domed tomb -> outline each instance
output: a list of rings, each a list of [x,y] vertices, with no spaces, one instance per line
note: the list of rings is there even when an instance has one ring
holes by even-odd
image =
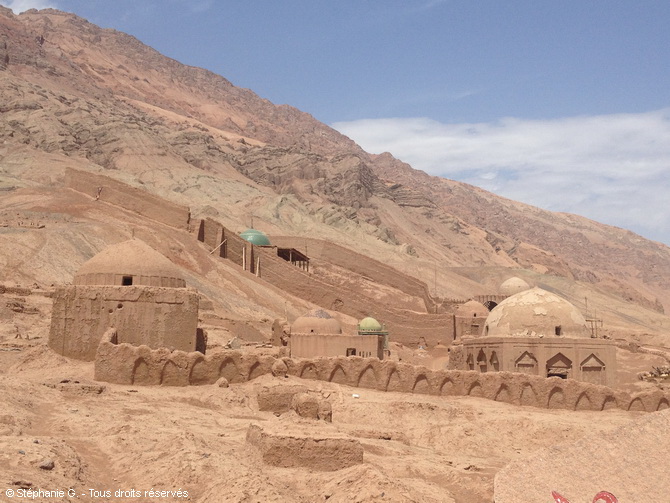
[[[141,240],[131,239],[108,247],[83,264],[76,273],[73,281],[74,285],[148,286],[184,288],[186,283],[178,268],[168,259]]]
[[[552,293],[536,287],[516,294],[504,300],[490,312],[485,322],[484,335],[491,337],[503,336],[522,337],[551,337],[590,338],[590,333],[583,315],[568,301]]]
[[[464,336],[481,336],[485,320],[489,312],[488,308],[476,300],[471,300],[458,306],[455,311],[453,317],[454,340],[460,339]]]
[[[291,334],[314,334],[318,335],[331,334],[341,334],[342,330],[340,322],[331,316],[329,313],[322,309],[316,309],[309,312],[295,320],[291,327]]]
[[[363,333],[378,332],[384,331],[382,325],[375,319],[371,317],[367,317],[362,319],[358,325],[358,330],[359,334]]]
[[[241,233],[240,236],[243,239],[255,245],[260,246],[271,246],[271,243],[267,235],[261,231],[251,228],[249,228]]]
[[[502,283],[499,288],[499,294],[509,296],[531,289],[530,285],[524,280],[518,277],[511,277]]]
[[[486,317],[489,313],[488,308],[481,303],[475,300],[471,300],[459,305],[456,309],[454,313],[456,317],[463,318],[473,318]]]
[[[133,346],[147,346],[152,349],[178,350],[188,352],[198,350],[205,353],[204,341],[197,333],[199,299],[197,291],[187,287],[179,269],[165,257],[140,240],[133,239],[110,246],[82,265],[73,279],[74,284],[60,286],[54,291],[49,338],[49,346],[58,353],[68,357],[88,361],[94,360],[103,335],[110,329],[115,329],[115,344],[127,343]]]

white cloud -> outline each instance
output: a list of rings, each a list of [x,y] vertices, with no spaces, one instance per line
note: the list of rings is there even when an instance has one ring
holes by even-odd
[[[646,113],[575,117],[551,120],[530,120],[507,118],[491,123],[447,124],[426,118],[367,119],[333,124],[334,128],[353,139],[369,152],[376,153],[387,151],[416,168],[432,174],[471,183],[506,197],[551,210],[575,213],[606,223],[630,229],[650,238],[670,243],[670,204],[666,204],[670,181],[670,108]]]
[[[55,2],[48,0],[2,0],[0,3],[1,4],[9,8],[16,14],[32,9],[58,8]]]

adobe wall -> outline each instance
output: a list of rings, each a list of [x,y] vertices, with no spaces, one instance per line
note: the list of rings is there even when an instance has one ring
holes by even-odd
[[[516,360],[526,352],[533,355],[537,363],[534,369],[534,374],[546,375],[547,362],[556,355],[560,353],[571,361],[571,367],[569,371],[569,377],[581,381],[590,381],[596,384],[615,385],[617,367],[615,345],[610,341],[601,339],[550,337],[546,338],[522,337],[481,337],[463,340],[464,359],[467,361],[470,356],[475,368],[479,365],[477,361],[480,350],[486,358],[487,368],[491,368],[490,361],[494,352],[499,362],[499,370],[515,372],[516,368]],[[604,363],[605,367],[604,371],[595,373],[582,371],[581,364],[593,354]],[[467,362],[462,369],[467,369]]]
[[[493,372],[482,374],[476,371],[434,370],[394,361],[355,357],[333,358],[294,359],[281,358],[292,376],[338,383],[343,385],[387,391],[449,396],[472,396],[514,404],[554,409],[581,410],[603,410],[615,408],[626,410],[650,412],[670,407],[670,394],[658,390],[632,394],[623,391],[570,379],[548,378],[505,372]],[[272,372],[272,366],[279,359],[269,355],[260,355],[238,351],[226,351],[206,356],[197,352],[169,351],[165,349],[152,350],[148,347],[114,343],[115,332],[109,329],[99,346],[95,361],[95,379],[125,385],[172,385],[179,386],[213,384],[222,376],[232,383],[244,382]]]
[[[225,243],[218,248],[214,253],[214,255],[227,259],[251,272],[255,272],[255,254],[253,245],[225,227],[214,219],[208,217],[200,221],[198,235],[198,240],[204,243],[212,251],[225,240]],[[246,255],[246,265],[244,258]]]
[[[453,315],[454,325],[454,339],[459,339],[464,336],[468,335],[473,336],[481,336],[483,332],[486,319],[486,317],[467,317],[457,316]]]
[[[329,357],[346,356],[349,348],[355,349],[357,356],[383,358],[383,339],[376,335],[356,335],[334,334],[325,335],[315,334],[303,334],[297,333],[290,336],[290,347],[291,357],[296,358],[309,358],[319,355],[325,357]]]
[[[154,348],[165,347],[195,352],[198,320],[198,294],[194,289],[135,286],[116,287],[112,286],[65,286],[56,289],[53,296],[53,306],[48,346],[64,356],[87,361],[94,360],[99,343],[103,335],[111,326],[118,332],[118,341],[138,345],[145,344]]]
[[[65,177],[65,185],[74,190],[87,194],[92,197],[121,207],[172,227],[188,230],[190,221],[190,208],[167,201],[144,190],[133,187],[106,176],[70,168],[66,168]]]

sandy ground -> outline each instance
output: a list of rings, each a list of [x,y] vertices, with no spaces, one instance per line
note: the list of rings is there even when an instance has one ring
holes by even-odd
[[[0,356],[0,387],[4,409],[0,417],[0,480],[5,489],[75,490],[77,497],[31,499],[35,501],[93,501],[305,502],[396,501],[476,503],[493,501],[493,475],[510,462],[523,459],[541,448],[575,440],[588,433],[609,432],[644,415],[619,411],[591,412],[568,412],[521,407],[470,397],[439,397],[380,392],[294,378],[286,379],[264,376],[248,383],[222,388],[215,385],[185,388],[120,386],[94,382],[92,364],[73,362],[50,351],[41,339],[5,339]],[[331,431],[359,440],[364,448],[364,463],[337,471],[323,471],[306,468],[277,468],[263,463],[257,450],[244,440],[250,424],[299,429],[305,434],[323,435]],[[292,412],[278,415],[258,410],[257,393],[265,387],[298,383],[332,403],[333,424],[299,418]],[[115,490],[136,491],[188,491],[188,497],[114,497]],[[53,470],[39,467],[50,460],[54,462]]]
[[[93,364],[73,361],[54,353],[46,346],[52,299],[38,293],[25,296],[8,292],[0,296],[0,395],[2,399],[0,426],[0,501],[162,502],[173,501],[224,502],[330,502],[405,501],[475,503],[493,501],[493,476],[511,462],[520,462],[556,445],[570,445],[584,436],[610,433],[646,415],[612,410],[601,412],[550,410],[522,407],[470,397],[441,397],[372,391],[323,382],[267,376],[225,388],[213,385],[186,388],[121,386],[93,381]],[[276,431],[299,431],[308,437],[341,436],[358,440],[364,449],[363,463],[333,472],[312,468],[280,468],[265,464],[256,448],[245,441],[251,423]],[[333,406],[333,423],[303,419],[291,412],[279,415],[259,410],[258,395],[264,388],[300,384]],[[664,360],[651,354],[618,350],[619,376],[630,389],[643,387],[634,374]],[[408,362],[440,367],[441,355],[395,347],[397,356]],[[185,491],[181,496],[151,497],[150,490]],[[53,494],[37,496],[27,491],[65,491],[63,498]],[[15,491],[15,498],[2,500],[7,489]],[[67,489],[74,489],[76,497],[67,496]],[[127,492],[116,497],[117,490]]]

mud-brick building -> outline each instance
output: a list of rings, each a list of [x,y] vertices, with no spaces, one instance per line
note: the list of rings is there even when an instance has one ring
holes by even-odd
[[[388,335],[380,324],[375,325],[373,330],[369,330],[370,320],[366,321],[362,331],[355,335],[343,334],[340,322],[323,309],[315,309],[296,319],[291,326],[290,341],[290,357],[301,358],[349,356],[374,357],[384,359],[384,345]]]
[[[94,360],[97,348],[104,332],[111,328],[116,328],[117,343],[128,343],[135,346],[146,345],[153,349],[163,348],[186,351],[205,351],[204,344],[198,342],[197,328],[198,318],[198,294],[195,289],[187,288],[185,280],[176,266],[168,259],[140,240],[133,239],[110,246],[83,264],[74,276],[73,285],[59,287],[55,290],[49,341],[49,346],[55,351],[65,356],[88,361]]]
[[[518,372],[547,377],[569,378],[592,383],[611,386],[615,384],[616,366],[615,346],[611,341],[593,338],[584,318],[574,305],[558,296],[538,287],[515,294],[504,300],[491,311],[486,319],[482,336],[462,338],[462,355],[453,359],[451,367],[483,372],[500,371]]]

